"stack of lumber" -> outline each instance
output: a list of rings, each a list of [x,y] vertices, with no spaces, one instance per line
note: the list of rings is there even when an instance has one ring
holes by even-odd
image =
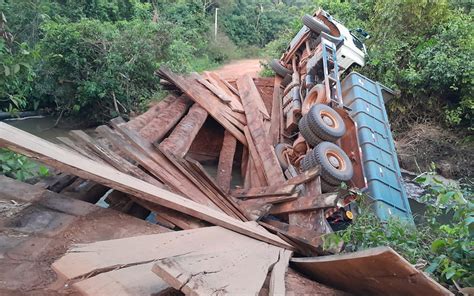
[[[99,295],[98,282],[122,283],[124,290],[131,285],[145,285],[156,293],[171,287],[186,294],[198,295],[221,294],[258,295],[271,270],[269,294],[285,294],[285,272],[292,252],[307,256],[320,255],[338,251],[338,246],[329,251],[323,249],[323,236],[332,231],[325,218],[324,210],[336,207],[342,193],[321,193],[318,167],[301,173],[291,166],[283,172],[273,147],[283,139],[280,79],[241,77],[235,81],[224,81],[216,73],[193,74],[183,77],[163,67],[157,72],[171,94],[139,116],[127,122],[119,117],[89,133],[80,130],[72,131],[69,137],[59,139],[63,145],[57,145],[0,122],[0,145],[33,158],[61,172],[68,185],[62,187],[74,191],[85,183],[99,192],[107,191],[109,204],[125,212],[136,206],[152,212],[159,224],[169,229],[170,233],[113,241],[107,241],[75,247],[63,258],[54,264],[55,270],[76,285],[86,295]],[[198,160],[214,159],[217,164],[217,174],[211,175]],[[57,183],[42,184],[46,189]],[[241,176],[242,181],[236,184],[236,175]],[[115,294],[113,289],[104,294]]]

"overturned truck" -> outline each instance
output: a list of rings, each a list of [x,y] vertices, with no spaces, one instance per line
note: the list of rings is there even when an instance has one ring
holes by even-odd
[[[350,71],[353,66],[364,66],[366,52],[365,45],[345,27],[323,10],[318,10],[313,16],[305,15],[302,20],[305,25],[292,40],[280,60],[271,61],[270,66],[282,79],[281,83],[284,124],[281,142],[274,148],[284,170],[290,166],[299,167],[302,172],[317,165],[321,165],[321,187],[323,192],[333,192],[343,181],[350,187],[360,189],[370,197],[372,206],[378,217],[385,220],[393,216],[408,220],[413,220],[406,193],[402,183],[400,170],[388,119],[384,104],[393,96],[393,92],[386,87],[358,73]],[[334,215],[336,220],[352,218],[351,203],[354,197],[349,196],[344,201],[338,213],[333,210],[326,211],[328,218]],[[342,76],[346,77],[340,82]]]

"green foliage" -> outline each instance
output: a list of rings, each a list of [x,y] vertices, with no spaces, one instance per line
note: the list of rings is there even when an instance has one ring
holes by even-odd
[[[35,74],[31,67],[31,55],[26,44],[21,44],[17,52],[13,51],[5,39],[0,39],[0,110],[5,110],[13,113],[27,107],[28,103],[28,98],[31,93],[31,82],[34,78]]]
[[[1,148],[0,151],[0,173],[13,178],[23,181],[35,177],[44,177],[49,175],[49,169],[43,166],[39,166],[35,163],[24,156],[15,153],[9,150]]]
[[[359,212],[354,221],[347,229],[337,233],[331,237],[325,239],[328,243],[326,247],[337,243],[342,239],[345,243],[345,251],[354,251],[379,246],[390,246],[409,261],[430,274],[439,281],[451,285],[455,282],[463,287],[474,286],[474,278],[471,273],[474,269],[474,203],[471,192],[444,184],[434,177],[428,178],[419,177],[417,181],[421,182],[427,191],[424,199],[427,207],[426,211],[422,217],[415,217],[417,221],[417,227],[407,221],[393,218],[385,222],[380,221],[371,210],[365,197],[359,200]]]
[[[442,119],[449,125],[471,127],[474,113],[472,93],[473,89],[474,55],[473,47],[474,31],[472,15],[450,7],[450,1],[386,1],[377,1],[374,7],[374,17],[367,23],[373,37],[368,41],[369,57],[367,66],[362,69],[364,73],[400,91],[401,96],[393,100],[390,107],[393,114],[392,118],[400,118],[394,123],[399,123],[402,128],[417,120],[436,119]],[[407,26],[412,29],[406,31]],[[442,108],[445,112],[438,112]]]
[[[55,104],[67,115],[85,115],[90,119],[96,121],[118,115],[114,103],[114,98],[118,103],[119,112],[125,112],[138,106],[142,100],[150,99],[157,89],[158,79],[152,74],[158,66],[158,61],[166,55],[167,46],[171,45],[171,38],[163,26],[150,22],[145,23],[138,21],[123,21],[115,23],[109,23],[85,19],[75,23],[64,24],[53,22],[47,22],[42,28],[44,36],[38,44],[39,51],[42,58],[37,70],[38,76],[35,94],[41,98],[44,104],[49,105]]]
[[[366,41],[368,52],[366,66],[359,70],[363,74],[392,88],[400,93],[389,105],[393,127],[397,130],[404,130],[416,122],[435,121],[442,121],[448,126],[472,129],[474,117],[474,99],[472,95],[474,88],[473,78],[474,68],[474,28],[471,10],[472,6],[459,1],[449,0],[436,1],[422,0],[382,0],[342,1],[338,0],[324,1],[307,1],[292,15],[293,19],[286,22],[285,29],[280,31],[276,39],[268,43],[265,49],[268,57],[279,58],[290,40],[302,25],[300,20],[303,13],[311,13],[319,6],[326,10],[336,19],[350,29],[363,28],[372,36]]]
[[[217,41],[210,41],[210,22],[200,1],[171,1],[167,0],[146,2],[137,0],[32,0],[18,1],[0,0],[0,11],[13,22],[1,22],[0,31],[2,35],[0,46],[1,68],[0,75],[7,77],[0,82],[0,108],[13,111],[39,107],[52,109],[65,116],[77,116],[90,125],[136,109],[160,94],[159,84],[154,72],[162,63],[179,72],[202,71],[237,56],[238,51],[228,38],[220,36]]]
[[[269,0],[252,1],[251,0],[233,2],[230,6],[224,8],[221,17],[226,32],[235,43],[243,46],[248,45],[255,45],[262,46],[275,39],[285,31],[286,31],[294,16],[297,10],[291,6],[281,3],[275,4]]]

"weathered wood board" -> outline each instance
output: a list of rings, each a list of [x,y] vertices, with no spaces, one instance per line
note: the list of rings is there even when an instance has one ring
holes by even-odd
[[[214,242],[214,247],[197,249],[189,253],[157,260],[152,269],[156,274],[174,288],[180,290],[186,295],[257,295],[264,284],[268,271],[278,260],[281,249],[268,244],[242,237],[238,240],[227,241],[222,239]],[[277,276],[274,281],[281,281],[280,285],[285,285],[284,277]],[[252,240],[247,243],[242,240]],[[221,249],[216,252],[216,248]]]
[[[225,131],[224,136],[222,148],[220,153],[217,171],[216,183],[226,192],[229,192],[231,186],[232,176],[232,171],[237,142],[235,138],[227,131]]]
[[[100,274],[75,283],[72,285],[84,295],[91,296],[143,296],[156,295],[172,289],[169,285],[151,271],[154,263],[147,263],[121,268]]]
[[[192,101],[184,95],[171,102],[167,107],[162,110],[147,124],[140,130],[139,134],[144,138],[151,142],[159,141],[177,124],[187,111],[192,103]]]
[[[302,271],[311,278],[317,281],[348,292],[360,295],[428,295],[432,296],[439,295],[453,295],[452,293],[417,269],[392,249],[388,247],[379,247],[351,253],[327,256],[322,257],[300,258],[294,258],[290,261],[297,269]]]
[[[179,157],[184,157],[189,150],[193,141],[196,137],[199,131],[202,127],[207,118],[208,114],[202,107],[195,103],[190,109],[188,113],[177,125],[173,130],[170,135],[166,138],[159,144],[159,148],[163,150],[167,151]]]
[[[258,157],[261,159],[263,171],[265,173],[266,179],[269,185],[283,183],[285,180],[283,173],[265,129],[263,122],[263,118],[256,104],[260,96],[252,79],[248,75],[242,77],[237,80],[237,84],[244,108],[247,121],[247,127],[255,145],[255,148],[258,156],[253,155],[251,150],[251,154],[253,158]]]
[[[292,256],[292,252],[287,250],[280,250],[278,262],[274,266],[272,270],[271,275],[269,287],[269,296],[282,296],[286,295],[285,278],[289,263],[289,261]]]

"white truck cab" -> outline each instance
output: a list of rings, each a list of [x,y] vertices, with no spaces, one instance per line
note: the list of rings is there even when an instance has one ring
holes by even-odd
[[[340,35],[344,40],[342,46],[338,49],[337,53],[337,57],[338,65],[345,70],[349,68],[354,64],[363,67],[365,64],[366,48],[363,42],[362,42],[349,31],[345,26],[333,19],[332,21],[339,31],[341,35]]]

